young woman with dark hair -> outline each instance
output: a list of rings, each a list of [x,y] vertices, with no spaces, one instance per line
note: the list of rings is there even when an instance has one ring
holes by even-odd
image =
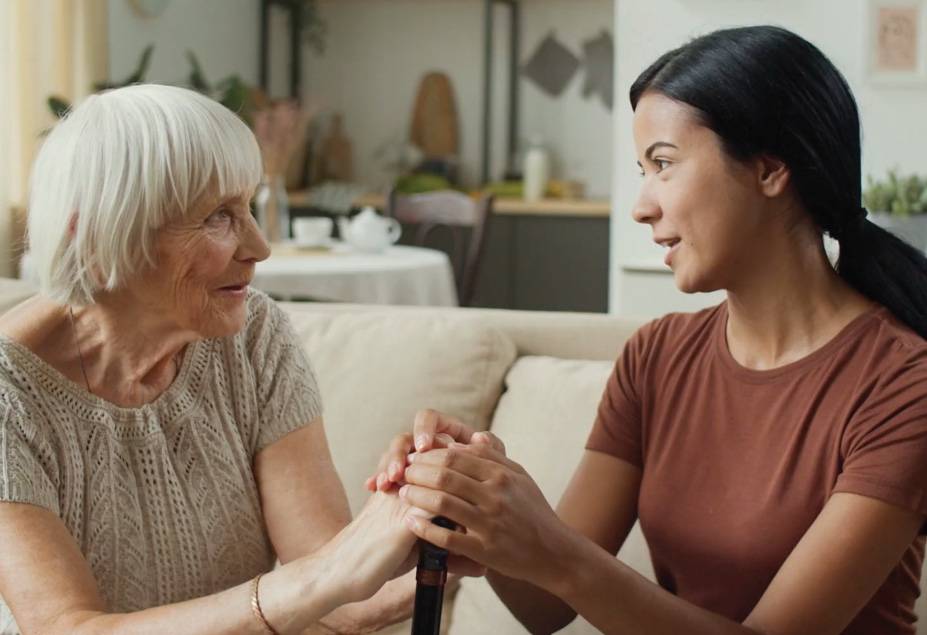
[[[627,344],[608,383],[584,456],[555,514],[525,470],[505,456],[501,441],[431,411],[383,457],[390,468],[371,487],[405,483],[400,494],[412,505],[450,518],[468,530],[457,534],[418,520],[409,523],[420,537],[486,564],[495,591],[532,632],[553,632],[580,614],[603,632],[665,634],[912,634],[924,546],[927,484],[927,262],[921,253],[869,222],[860,204],[860,128],[856,104],[844,78],[816,47],[788,30],[763,26],[716,31],[667,53],[642,73],[631,89],[635,145],[644,181],[632,216],[651,228],[681,291],[727,290],[725,303],[693,314],[672,314],[645,325]],[[659,586],[649,582],[613,557],[638,517],[649,546]],[[831,265],[822,243],[824,233],[839,241],[838,265]],[[435,433],[447,433],[462,443],[446,449],[432,449]],[[417,451],[405,465],[414,438]]]

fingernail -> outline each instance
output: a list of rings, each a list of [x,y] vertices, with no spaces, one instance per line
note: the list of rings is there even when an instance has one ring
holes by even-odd
[[[386,480],[386,476],[384,473],[380,473],[377,477],[377,489],[381,489],[384,484]]]
[[[406,524],[409,529],[415,531],[418,527],[418,522],[416,518],[412,516],[406,516],[405,521]]]
[[[400,488],[399,492],[399,496],[404,498],[407,495],[409,486],[405,485]]]
[[[407,456],[407,462],[408,464],[412,464],[416,459],[417,454],[412,453]]]
[[[420,435],[415,439],[415,443],[417,450],[422,451],[424,450],[428,442],[428,437],[425,435]]]
[[[402,466],[397,462],[392,462],[389,467],[389,472],[390,476],[393,480],[397,479],[402,470]]]

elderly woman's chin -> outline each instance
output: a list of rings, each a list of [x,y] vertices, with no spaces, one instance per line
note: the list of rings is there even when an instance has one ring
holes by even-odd
[[[199,322],[196,329],[202,337],[223,337],[238,334],[244,327],[246,322],[248,285],[241,285],[234,287],[224,287],[212,290],[209,293],[207,308]]]

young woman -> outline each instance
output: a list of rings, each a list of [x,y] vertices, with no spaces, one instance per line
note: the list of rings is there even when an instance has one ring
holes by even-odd
[[[816,47],[788,30],[765,26],[716,31],[664,55],[642,73],[631,88],[635,143],[643,179],[633,217],[650,226],[680,289],[689,293],[726,289],[727,301],[695,314],[673,314],[645,325],[627,344],[608,383],[586,451],[555,514],[532,480],[493,437],[430,411],[418,418],[413,433],[395,441],[372,488],[404,483],[399,494],[412,505],[459,522],[467,533],[452,533],[416,518],[407,521],[418,536],[488,565],[493,587],[518,618],[534,632],[554,632],[580,614],[605,633],[826,635],[839,633],[896,635],[915,632],[913,609],[924,551],[924,520],[927,510],[927,263],[921,253],[869,222],[861,206],[860,129],[856,104],[844,78]],[[652,584],[613,557],[638,517],[650,548],[658,583]],[[839,241],[839,262],[832,267],[823,247],[823,233]],[[462,443],[446,449],[431,449],[435,432],[448,433]]]

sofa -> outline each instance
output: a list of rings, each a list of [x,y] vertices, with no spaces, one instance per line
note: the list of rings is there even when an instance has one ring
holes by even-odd
[[[495,310],[365,306],[316,303],[282,303],[314,365],[323,397],[325,425],[335,464],[355,513],[368,495],[363,485],[392,436],[410,429],[414,413],[425,406],[454,414],[479,429],[490,429],[506,443],[508,455],[531,473],[553,506],[558,501],[581,455],[604,385],[624,342],[644,321],[612,315]],[[485,580],[467,578],[448,596],[442,630],[449,635],[513,635],[527,633],[497,598]],[[652,580],[653,575],[647,548],[637,525],[617,556]],[[33,290],[23,282],[0,280],[0,312],[29,296]],[[591,634],[599,632],[580,617],[560,632],[570,635]],[[408,622],[381,631],[388,634],[410,633]]]

